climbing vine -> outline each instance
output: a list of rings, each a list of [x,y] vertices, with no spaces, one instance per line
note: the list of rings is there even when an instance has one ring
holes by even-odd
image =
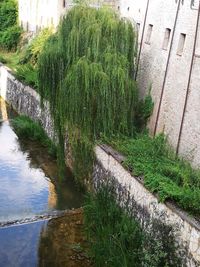
[[[69,143],[74,161],[74,169],[77,179],[85,179],[89,177],[92,165],[94,144],[101,135],[110,136],[118,134],[133,135],[136,126],[138,102],[138,97],[136,85],[133,79],[135,70],[134,61],[137,50],[137,38],[135,32],[131,23],[121,18],[111,10],[103,8],[99,9],[79,5],[70,10],[60,23],[58,32],[49,39],[39,59],[39,89],[42,99],[47,99],[50,103],[50,108],[54,119],[56,134],[59,138],[60,148],[58,157],[60,164],[64,159],[64,140],[67,129]]]

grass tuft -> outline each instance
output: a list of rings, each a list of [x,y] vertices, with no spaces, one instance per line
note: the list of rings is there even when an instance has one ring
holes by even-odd
[[[18,136],[24,138],[24,139],[28,139],[32,141],[36,141],[40,142],[42,146],[47,147],[48,151],[49,154],[55,157],[56,157],[57,152],[57,148],[55,144],[51,141],[43,129],[41,125],[37,122],[35,122],[28,117],[24,115],[19,115],[21,116],[18,116],[12,120],[12,125],[15,131]]]

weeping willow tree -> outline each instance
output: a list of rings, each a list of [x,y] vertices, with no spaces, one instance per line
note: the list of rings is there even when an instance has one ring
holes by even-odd
[[[130,136],[134,133],[136,125],[136,111],[138,103],[138,98],[136,86],[133,78],[135,69],[134,62],[137,46],[137,38],[131,23],[123,19],[109,9],[102,8],[98,10],[87,6],[77,6],[70,10],[61,22],[57,33],[49,39],[41,56],[39,62],[39,89],[42,99],[47,99],[50,103],[51,112],[54,119],[56,134],[58,136],[60,146],[58,159],[60,163],[64,161],[64,141],[66,130],[67,129],[69,143],[74,161],[74,171],[76,179],[84,179],[89,177],[93,161],[93,151],[95,142],[102,135],[109,137],[118,133]]]

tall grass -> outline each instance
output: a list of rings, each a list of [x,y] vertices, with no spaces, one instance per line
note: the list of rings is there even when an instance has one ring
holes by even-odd
[[[12,125],[17,135],[22,138],[31,140],[32,141],[37,141],[41,143],[41,145],[47,148],[49,153],[50,154],[55,157],[56,157],[56,153],[57,149],[55,144],[50,140],[40,124],[37,122],[35,122],[28,117],[24,115],[20,115],[22,116],[17,116],[16,118],[12,119]]]
[[[111,185],[102,185],[100,187],[95,195],[91,193],[87,196],[85,203],[84,210],[85,226],[88,239],[90,243],[89,253],[97,267],[139,267],[143,266],[147,267],[175,267],[182,266],[179,258],[176,254],[176,249],[175,242],[171,227],[165,226],[155,220],[150,227],[153,231],[146,232],[141,227],[137,220],[131,216],[130,212],[125,212],[116,202],[117,195],[115,186]],[[130,203],[128,203],[126,208],[130,211],[131,207]]]

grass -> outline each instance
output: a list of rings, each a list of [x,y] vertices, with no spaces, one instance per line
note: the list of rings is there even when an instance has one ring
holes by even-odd
[[[35,122],[28,117],[23,115],[19,116],[18,116],[12,120],[12,127],[13,125],[15,131],[18,136],[27,140],[36,141],[40,142],[42,146],[46,147],[48,149],[48,153],[53,156],[56,157],[57,151],[56,145],[51,141],[43,129],[41,125],[37,122]]]
[[[156,224],[149,233],[145,232],[140,226],[136,219],[124,212],[124,210],[117,205],[116,200],[117,196],[113,185],[104,185],[99,187],[97,192],[95,195],[91,193],[87,196],[84,207],[84,213],[85,227],[90,246],[89,254],[97,267],[138,267],[142,266],[163,267],[182,266],[179,259],[176,255],[175,251],[177,250],[172,232],[172,228],[163,225],[159,223]]]
[[[170,147],[168,146],[166,138],[162,135],[152,138],[147,135],[138,135],[135,139],[125,138],[116,138],[110,141],[109,140],[110,145],[125,155],[126,159],[124,163],[125,167],[131,170],[133,175],[138,176],[144,176],[144,185],[152,192],[157,193],[161,201],[172,200],[176,202],[178,206],[195,216],[199,217],[200,213],[200,171],[193,169],[189,163],[177,157]]]
[[[38,89],[38,85],[37,68],[30,64],[31,63],[24,64],[20,64],[20,61],[23,55],[23,51],[19,52],[9,52],[0,50],[0,62],[4,64],[10,68],[13,72],[16,77],[19,81],[23,82],[28,85],[37,90]]]
[[[0,50],[0,62],[2,62],[2,63],[7,65],[8,67],[14,71],[16,71],[17,65],[18,67],[20,57],[20,53],[18,52],[9,52],[2,50]]]

